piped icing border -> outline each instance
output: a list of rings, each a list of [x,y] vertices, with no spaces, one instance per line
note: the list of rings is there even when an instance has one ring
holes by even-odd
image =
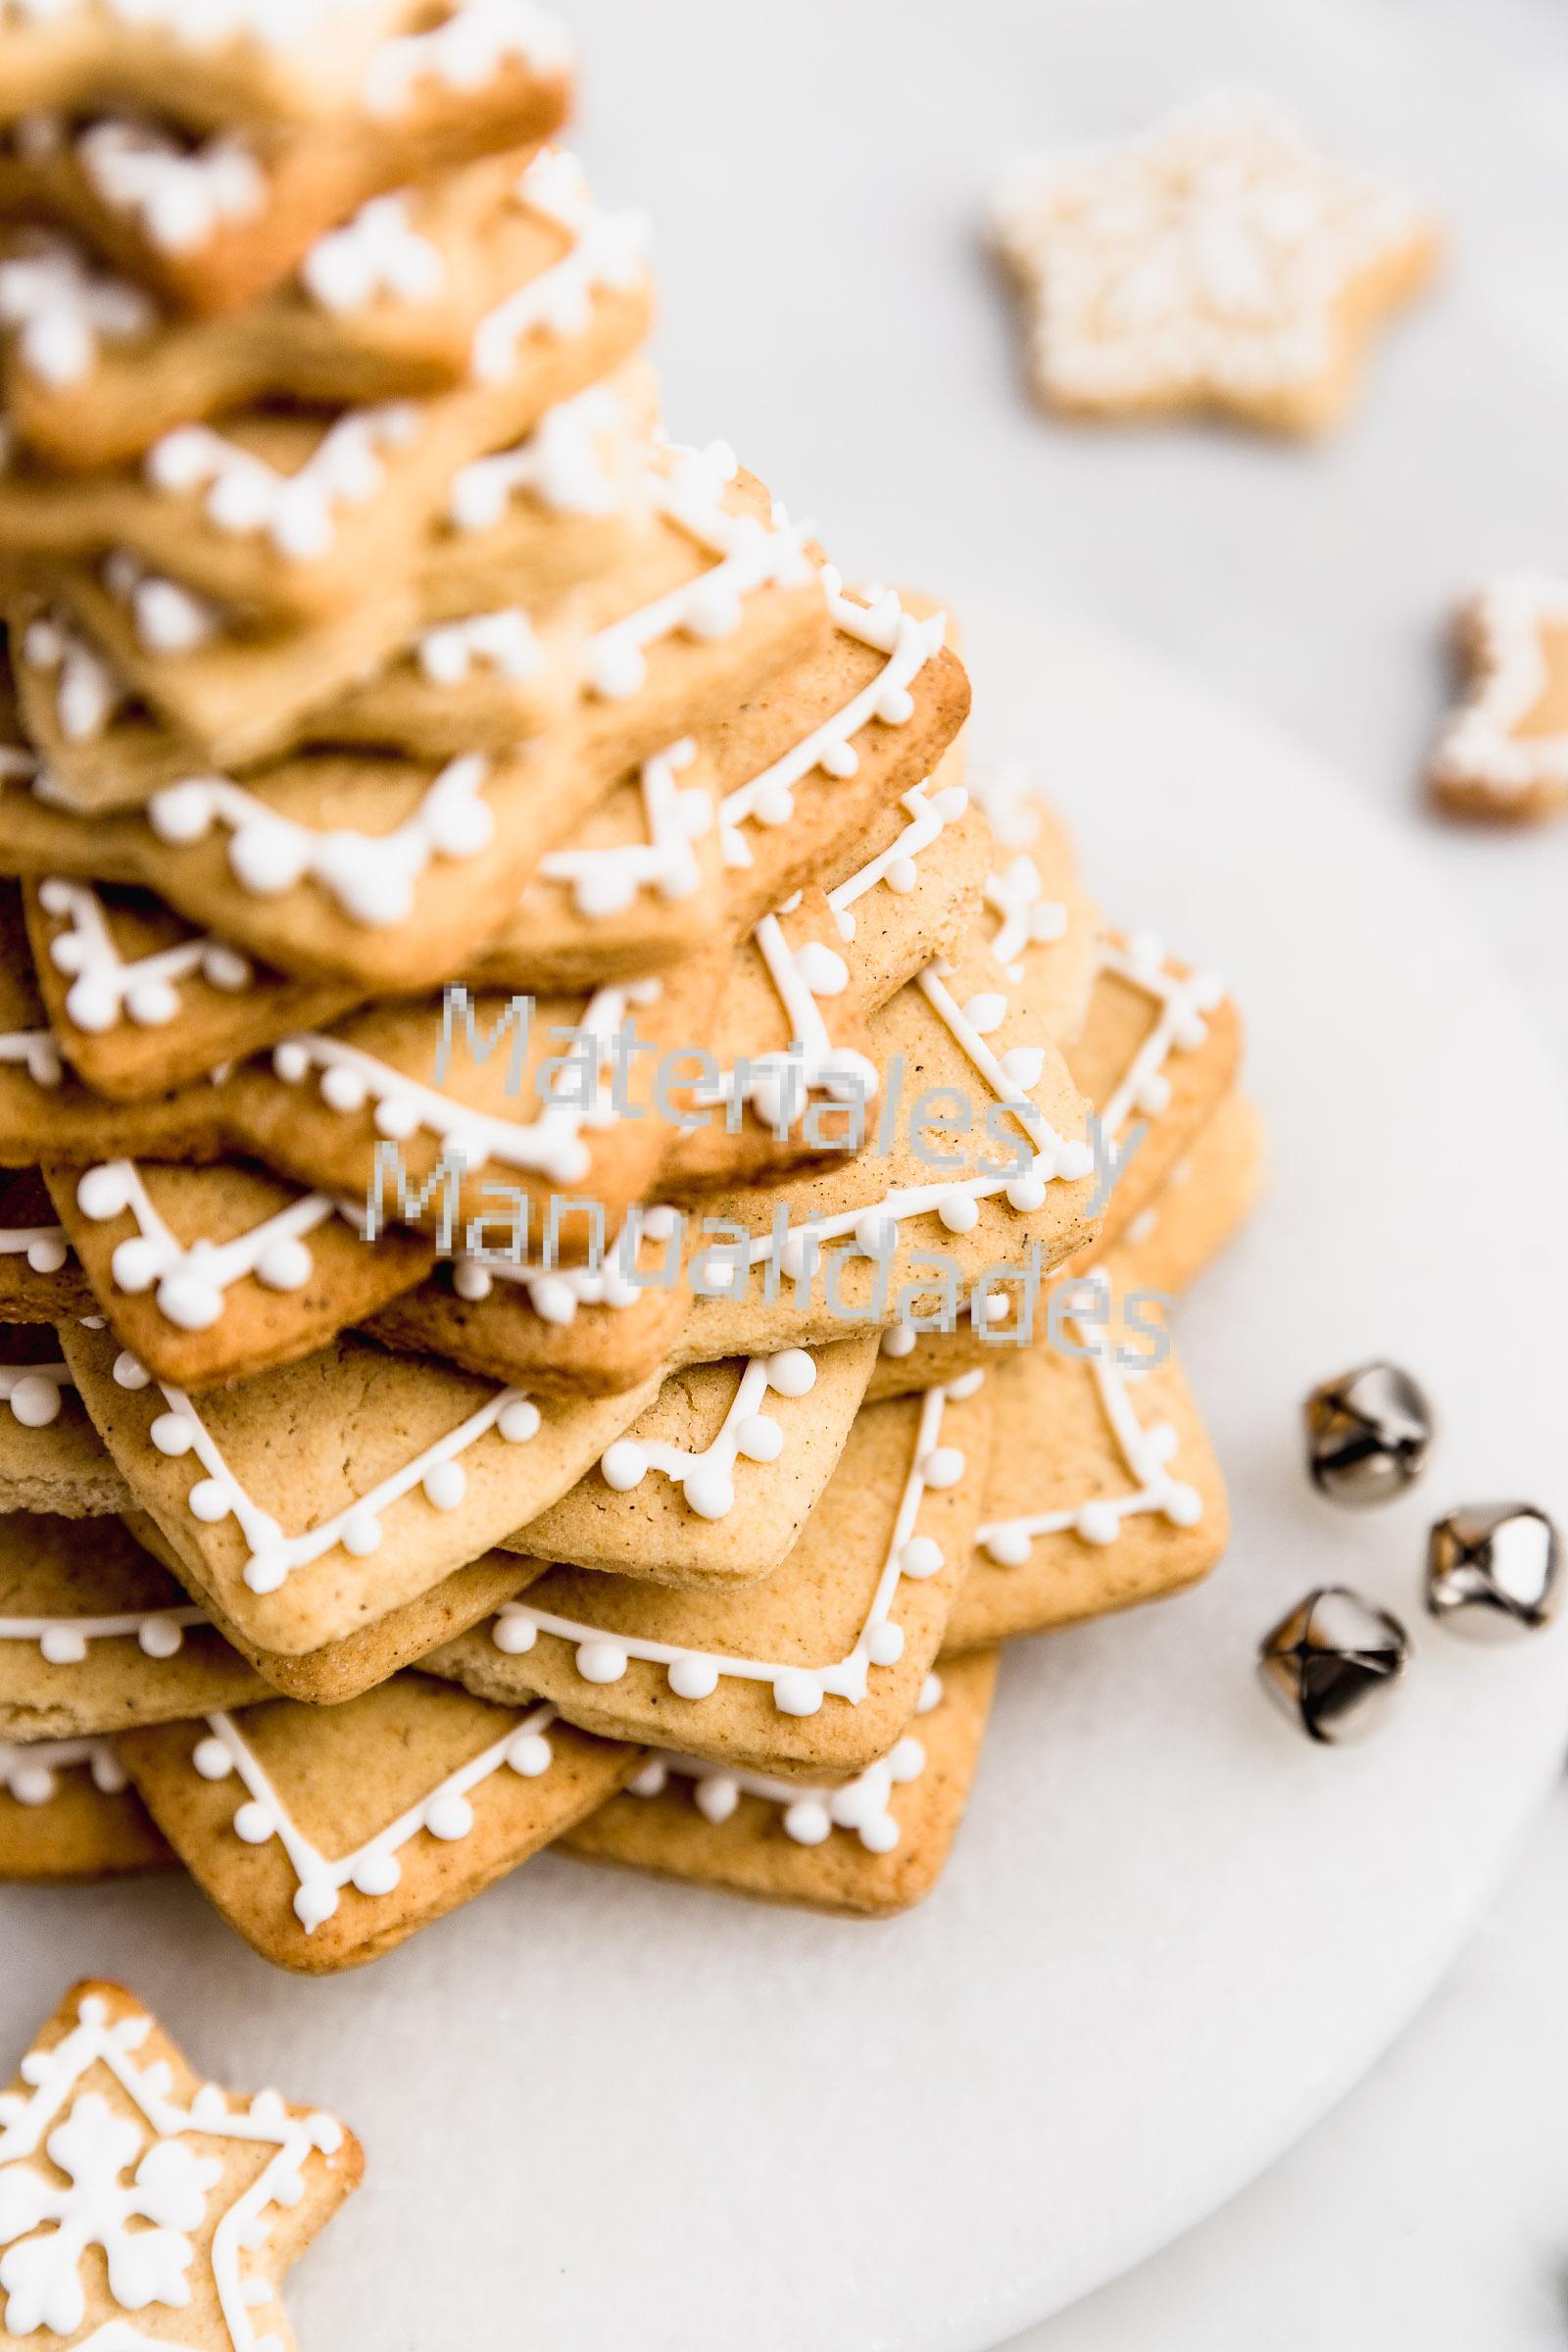
[[[710,1826],[718,1830],[735,1815],[741,1796],[751,1796],[777,1808],[783,1833],[795,1843],[810,1848],[827,1842],[835,1829],[856,1834],[865,1851],[877,1856],[893,1851],[900,1842],[900,1827],[890,1805],[894,1788],[918,1781],[928,1760],[923,1741],[906,1733],[888,1754],[846,1783],[820,1786],[785,1781],[671,1751],[656,1751],[627,1784],[625,1794],[646,1799],[663,1793],[673,1778],[691,1784],[694,1805]],[[915,1712],[922,1717],[941,1705],[943,1693],[940,1676],[927,1675]]]
[[[216,2083],[202,2084],[186,2108],[172,2099],[171,2070],[163,2061],[140,2068],[132,2061],[153,2028],[150,2016],[137,2012],[111,2023],[107,2003],[97,1994],[81,1998],[75,2028],[47,2050],[34,2048],[22,2062],[24,2091],[0,2096],[0,2166],[22,2169],[38,2156],[72,2094],[95,2065],[106,2067],[154,2134],[155,2148],[169,2148],[186,2137],[250,2143],[272,2152],[218,2220],[206,2252],[231,2352],[280,2352],[281,2337],[273,2331],[259,2339],[252,2313],[275,2303],[275,2288],[260,2272],[247,2273],[246,2257],[267,2243],[272,2210],[297,2207],[303,2192],[303,2167],[313,2151],[333,2155],[343,2144],[342,2126],[322,2113],[291,2114],[274,2090],[264,2090],[237,2107]],[[118,2156],[123,2132],[119,2111],[107,2101],[82,2094],[71,2106],[72,2132],[109,2143]],[[154,2341],[112,2320],[88,2340],[102,2352],[122,2352]],[[72,2335],[82,2322],[78,2294],[51,2316]],[[201,2206],[220,2168],[192,2159],[188,2170],[199,2183]],[[17,2313],[14,2288],[6,2323]]]
[[[300,1291],[310,1282],[314,1264],[306,1238],[336,1215],[359,1227],[364,1212],[320,1194],[307,1193],[255,1226],[225,1242],[180,1244],[158,1209],[135,1163],[123,1159],[88,1169],[77,1181],[76,1199],[79,1211],[92,1222],[107,1222],[128,1212],[138,1231],[116,1246],[111,1258],[111,1275],[118,1290],[133,1298],[150,1292],[167,1322],[191,1333],[212,1328],[224,1312],[226,1291],[248,1277],[280,1294]]]
[[[775,1707],[783,1714],[805,1718],[817,1713],[828,1695],[858,1705],[867,1692],[871,1669],[896,1665],[905,1652],[904,1631],[892,1615],[901,1580],[921,1581],[939,1573],[946,1562],[936,1540],[916,1532],[920,1508],[927,1492],[955,1488],[966,1473],[962,1450],[940,1441],[946,1404],[973,1396],[984,1376],[973,1372],[922,1396],[912,1454],[877,1585],[854,1644],[838,1659],[818,1668],[742,1657],[617,1633],[542,1610],[522,1598],[505,1603],[491,1623],[491,1641],[507,1655],[524,1655],[543,1633],[572,1645],[577,1674],[586,1682],[603,1686],[622,1680],[632,1660],[663,1666],[671,1692],[693,1702],[708,1698],[726,1678],[769,1686]]]
[[[49,1803],[60,1791],[60,1775],[76,1767],[89,1770],[94,1788],[102,1794],[118,1794],[127,1787],[127,1777],[111,1740],[98,1736],[17,1743],[0,1740],[0,1788],[15,1801],[29,1808]],[[0,2133],[0,2159],[5,2153],[4,2133]]]
[[[35,1644],[45,1663],[62,1668],[86,1663],[92,1643],[104,1641],[134,1639],[144,1655],[159,1662],[175,1656],[183,1646],[185,1632],[210,1624],[202,1609],[187,1605],[169,1605],[93,1615],[0,1616],[0,1642],[24,1642]]]
[[[1150,1368],[1120,1366],[1103,1327],[1070,1315],[1075,1341],[1088,1354],[1102,1413],[1131,1485],[1125,1494],[1092,1496],[1077,1504],[982,1523],[976,1535],[976,1546],[993,1566],[1005,1569],[1025,1565],[1036,1538],[1070,1532],[1089,1545],[1112,1545],[1130,1519],[1158,1514],[1175,1528],[1198,1526],[1204,1513],[1200,1490],[1173,1477],[1171,1466],[1179,1451],[1179,1432],[1166,1420],[1146,1427],[1139,1418],[1133,1395]],[[1095,1270],[1075,1281],[1074,1288],[1089,1287],[1108,1297],[1109,1284],[1102,1272]]]
[[[475,1826],[472,1792],[505,1768],[528,1780],[549,1773],[555,1757],[546,1734],[557,1716],[554,1707],[543,1704],[514,1718],[506,1733],[449,1775],[380,1831],[343,1856],[327,1857],[298,1827],[233,1715],[221,1712],[207,1716],[207,1732],[192,1753],[194,1769],[212,1783],[236,1775],[247,1793],[233,1818],[233,1831],[246,1844],[261,1845],[276,1838],[297,1880],[291,1906],[308,1936],[335,1914],[344,1887],[375,1899],[392,1893],[401,1879],[400,1853],[421,1832],[445,1843],[463,1839]]]
[[[547,853],[539,864],[538,878],[569,889],[574,913],[590,922],[623,913],[646,889],[672,903],[690,898],[700,887],[701,873],[693,844],[708,834],[713,822],[713,797],[701,786],[681,786],[677,778],[696,759],[696,743],[688,736],[641,763],[638,784],[646,839],[582,850],[564,849]]]

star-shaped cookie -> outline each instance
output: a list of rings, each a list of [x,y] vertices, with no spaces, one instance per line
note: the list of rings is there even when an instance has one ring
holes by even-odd
[[[1043,403],[1071,414],[1116,417],[1219,413],[1276,431],[1314,432],[1338,421],[1353,393],[1363,350],[1378,319],[1427,279],[1440,249],[1437,223],[1412,194],[1310,146],[1295,128],[1258,101],[1223,96],[1181,110],[1134,140],[1044,157],[1013,168],[993,199],[992,235],[1029,301],[1031,370]]]

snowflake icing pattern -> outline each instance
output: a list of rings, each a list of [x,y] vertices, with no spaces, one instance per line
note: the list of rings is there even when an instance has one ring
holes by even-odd
[[[154,2302],[181,2308],[191,2300],[187,2273],[194,2251],[188,2232],[201,2227],[208,2194],[223,2169],[176,2142],[146,2143],[145,2132],[128,2118],[115,2115],[101,2094],[83,2093],[45,2142],[49,2159],[69,2177],[69,2186],[52,2182],[24,2163],[0,2170],[0,2242],[9,2249],[0,2260],[0,2284],[7,2296],[3,2322],[9,2334],[25,2334],[42,2327],[66,2335],[82,2326],[85,2305],[78,2265],[83,2251],[96,2244],[106,2253],[111,2293],[120,2307],[136,2312]]]

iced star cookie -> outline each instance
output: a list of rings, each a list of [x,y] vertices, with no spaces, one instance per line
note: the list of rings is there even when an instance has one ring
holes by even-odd
[[[865,1409],[858,1415],[834,1475],[792,1548],[770,1576],[736,1592],[668,1591],[642,1580],[553,1568],[493,1622],[430,1656],[427,1666],[490,1697],[547,1695],[567,1717],[601,1733],[784,1777],[853,1775],[890,1751],[917,1709],[924,1677],[945,1637],[978,1522],[992,1426],[990,1400],[977,1374],[947,1390]]]
[[[281,395],[332,408],[429,394],[461,380],[473,364],[476,334],[505,300],[529,285],[541,324],[553,310],[586,309],[592,282],[583,239],[640,254],[647,232],[638,216],[596,215],[574,158],[552,149],[531,160],[517,154],[484,159],[370,201],[314,244],[290,284],[237,313],[208,319],[171,313],[61,232],[23,226],[0,238],[0,305],[5,362],[4,412],[18,440],[44,462],[73,471],[92,470],[136,458],[169,431]]]
[[[876,1351],[872,1335],[842,1336],[812,1350],[791,1348],[743,1360],[691,1365],[668,1373],[657,1395],[564,1496],[505,1540],[504,1546],[528,1556],[679,1588],[726,1590],[766,1577],[787,1556],[836,1470],[854,1427]]]
[[[70,1883],[142,1874],[174,1868],[177,1860],[134,1792],[111,1740],[86,1737],[14,1743],[0,1737],[0,1882]]]
[[[1545,572],[1503,576],[1489,583],[1459,609],[1455,633],[1466,681],[1463,697],[1446,721],[1432,753],[1428,772],[1432,789],[1440,803],[1464,814],[1506,819],[1535,819],[1550,814],[1568,802],[1568,581]]]
[[[655,1751],[622,1789],[559,1841],[561,1850],[674,1880],[850,1917],[880,1917],[907,1908],[929,1894],[946,1864],[975,1771],[995,1680],[996,1655],[976,1651],[927,1677],[914,1722],[887,1755],[848,1782],[813,1785],[729,1769],[668,1751]]]
[[[971,1560],[947,1627],[946,1649],[955,1653],[1173,1593],[1207,1573],[1222,1556],[1229,1534],[1224,1485],[1158,1311],[1151,1298],[1117,1293],[1096,1273],[1071,1285],[1072,1313],[1060,1316],[1054,1341],[1017,1353],[991,1375],[996,1433]]]
[[[1256,100],[1221,97],[1184,109],[1136,139],[1019,164],[1004,180],[992,203],[991,233],[1028,303],[1030,370],[1042,402],[1073,416],[1122,417],[1213,413],[1281,432],[1320,432],[1339,420],[1354,396],[1367,343],[1386,314],[1423,287],[1437,262],[1441,231],[1414,195],[1311,147],[1292,125]]]
[[[123,1483],[105,1455],[83,1407],[54,1330],[43,1324],[0,1325],[0,1530],[5,1526],[5,1513],[42,1511],[81,1521],[119,1510],[128,1498]]]
[[[590,1467],[650,1400],[645,1388],[609,1399],[539,1400],[423,1358],[399,1357],[347,1335],[301,1361],[198,1398],[155,1380],[107,1334],[78,1327],[61,1332],[61,1348],[106,1446],[140,1509],[154,1519],[223,1626],[258,1647],[298,1656],[356,1635],[402,1604],[415,1601],[553,1502]]]
[[[5,140],[0,180],[8,212],[62,220],[182,310],[235,310],[289,276],[322,233],[352,217],[367,199],[479,153],[537,141],[559,128],[568,100],[570,52],[558,21],[529,4],[444,0],[434,9],[252,9],[237,37],[212,40],[205,11],[184,19],[167,6],[127,22],[124,10],[80,1],[6,30]],[[353,66],[335,69],[326,58],[352,44]],[[286,85],[275,67],[286,53],[290,59]],[[263,58],[260,79],[245,61]]]
[[[318,1975],[365,1963],[479,1893],[613,1793],[637,1764],[637,1750],[592,1738],[559,1719],[547,1704],[509,1708],[488,1703],[422,1674],[409,1672],[330,1710],[301,1707],[286,1700],[129,1735],[121,1749],[144,1801],[198,1883],[238,1933],[276,1965]]]
[[[133,1995],[118,1984],[88,1981],[72,1988],[29,2049],[1,2103],[0,2310],[8,2338],[116,2352],[167,2345],[220,2352],[285,2352],[292,2340],[280,2299],[284,2276],[362,2179],[365,2157],[352,2132],[325,2112],[286,2104],[275,2090],[234,2094],[193,2071],[181,2051]]]
[[[141,1723],[177,1719],[268,1695],[266,1684],[220,1637],[185,1592],[117,1518],[102,1518],[85,1529],[81,1522],[24,1512],[0,1515],[0,1738],[26,1741],[115,1733]]]

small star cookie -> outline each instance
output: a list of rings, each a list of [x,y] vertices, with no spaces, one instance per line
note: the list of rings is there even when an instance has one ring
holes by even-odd
[[[1488,583],[1460,608],[1456,620],[1458,647],[1468,691],[1443,726],[1429,763],[1430,785],[1441,804],[1464,813],[1505,819],[1539,819],[1568,803],[1568,576],[1533,573],[1501,576]]]
[[[0,2321],[8,2339],[111,2348],[226,2346],[234,2352],[283,2352],[291,2339],[276,2297],[281,2276],[360,2180],[364,2158],[356,2138],[329,2115],[286,2105],[274,2089],[238,2097],[198,2077],[134,1997],[113,1983],[75,1985],[44,2028],[0,2103]]]
[[[1440,250],[1438,224],[1411,194],[1314,149],[1287,122],[1258,101],[1225,97],[1181,110],[1134,140],[1022,163],[1003,181],[992,207],[992,235],[1031,304],[1030,350],[1035,385],[1044,404],[1074,415],[1119,417],[1217,412],[1276,431],[1314,432],[1337,422],[1353,393],[1361,352],[1376,320],[1426,281]]]

